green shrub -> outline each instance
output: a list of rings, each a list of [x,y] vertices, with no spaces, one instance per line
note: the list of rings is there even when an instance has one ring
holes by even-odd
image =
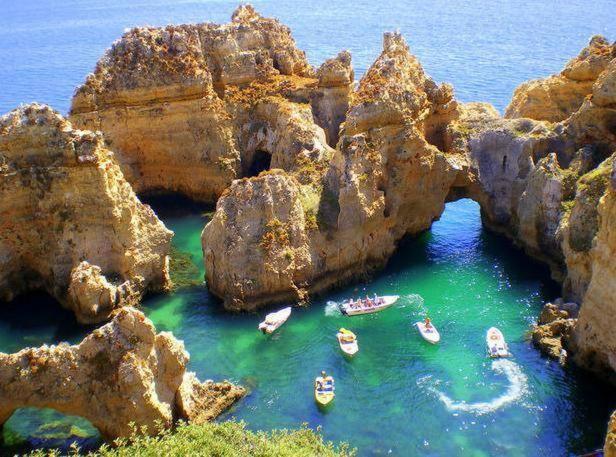
[[[159,436],[151,437],[134,432],[132,438],[116,440],[115,447],[104,445],[96,452],[87,454],[92,457],[178,457],[191,456],[242,457],[246,456],[269,457],[316,457],[355,456],[355,451],[350,449],[346,443],[337,446],[330,442],[325,442],[321,435],[305,427],[295,430],[277,430],[270,432],[254,432],[246,430],[244,423],[231,421],[220,423],[208,423],[201,425],[181,424],[172,431],[163,431]],[[41,457],[46,456],[60,456],[56,451],[34,451],[31,456]]]

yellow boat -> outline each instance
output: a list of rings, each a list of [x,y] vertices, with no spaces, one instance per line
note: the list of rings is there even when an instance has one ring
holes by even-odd
[[[329,405],[334,400],[335,396],[335,383],[333,377],[325,375],[325,371],[321,373],[323,374],[315,379],[314,392],[315,400],[319,406],[325,407]]]
[[[341,349],[346,355],[353,356],[357,353],[359,349],[356,335],[349,330],[342,328],[337,332],[337,337]]]

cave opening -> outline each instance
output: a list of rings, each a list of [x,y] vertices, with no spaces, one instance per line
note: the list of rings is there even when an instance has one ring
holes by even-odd
[[[27,453],[37,449],[57,449],[64,454],[68,454],[71,449],[72,443],[76,443],[82,452],[96,451],[103,443],[103,437],[94,425],[84,417],[65,414],[50,408],[25,407],[16,409],[7,421],[0,428],[0,441],[3,441],[4,450],[10,452],[10,455]]]
[[[263,171],[269,170],[271,162],[271,154],[264,150],[256,150],[253,156],[253,158],[245,173],[246,177],[251,177],[259,175]]]

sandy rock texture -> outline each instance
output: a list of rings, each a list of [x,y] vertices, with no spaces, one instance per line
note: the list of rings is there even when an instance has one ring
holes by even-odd
[[[32,104],[15,110],[0,118],[0,299],[10,300],[19,293],[33,289],[44,288],[65,306],[73,310],[79,321],[89,323],[105,320],[116,307],[138,302],[144,292],[163,290],[169,286],[168,257],[172,235],[149,207],[140,202],[124,178],[112,152],[106,149],[100,134],[77,130],[57,112],[44,105]]]
[[[610,44],[603,36],[593,36],[590,41],[588,46],[582,50],[578,56],[570,60],[560,73],[544,79],[538,79],[523,83],[515,91],[512,100],[505,113],[505,117],[512,118],[527,118],[557,122],[564,120],[577,111],[587,96],[593,92],[593,85],[599,76],[606,68],[610,61],[616,57],[616,44]]]
[[[0,354],[0,426],[8,419],[15,409],[28,406],[54,409],[61,412],[86,418],[107,438],[127,436],[131,434],[130,421],[139,426],[147,426],[149,433],[155,433],[157,421],[167,428],[177,419],[208,420],[215,417],[244,395],[244,389],[227,383],[199,382],[193,373],[185,371],[189,358],[182,342],[167,332],[158,333],[150,321],[140,312],[133,308],[127,307],[120,310],[109,323],[95,330],[77,345],[71,346],[65,343],[55,346],[43,346],[39,348],[28,348],[13,354]]]
[[[297,154],[318,158],[337,142],[339,126],[346,111],[353,78],[349,53],[344,53],[326,62],[317,72],[309,65],[303,52],[297,49],[289,29],[276,20],[262,17],[249,5],[242,5],[234,12],[230,23],[222,25],[208,23],[157,28],[145,27],[132,29],[115,42],[98,63],[94,71],[76,91],[72,103],[70,119],[78,127],[102,131],[108,144],[116,153],[124,174],[137,193],[158,192],[179,192],[197,200],[214,202],[235,178],[255,175],[269,167],[293,168]]]
[[[385,263],[402,236],[425,230],[442,211],[450,187],[456,176],[456,159],[447,157],[439,148],[444,140],[446,125],[459,114],[449,85],[438,86],[427,76],[400,34],[385,34],[382,53],[351,94],[348,110],[336,148],[328,154],[320,154],[323,160],[302,160],[294,167],[262,174],[258,177],[235,181],[218,201],[216,213],[203,232],[202,239],[209,287],[217,295],[223,298],[228,309],[252,309],[267,303],[292,299],[303,300],[309,291],[316,292],[353,278]],[[352,76],[347,55],[343,53],[333,60],[326,62],[319,72],[321,84],[348,83]]]

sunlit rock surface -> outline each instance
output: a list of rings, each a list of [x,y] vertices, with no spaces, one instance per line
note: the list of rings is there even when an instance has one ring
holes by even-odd
[[[523,117],[554,122],[562,121],[578,110],[586,97],[593,92],[593,84],[605,69],[612,59],[616,58],[616,44],[610,44],[603,36],[595,36],[590,41],[588,46],[582,50],[578,56],[570,60],[560,73],[544,79],[539,79],[526,82],[519,86],[515,91],[512,100],[505,113],[505,117],[512,118],[519,118]]]
[[[189,357],[182,343],[167,332],[158,333],[150,321],[134,308],[127,307],[117,312],[112,321],[89,334],[80,344],[72,346],[65,343],[55,346],[43,346],[39,348],[28,348],[13,354],[0,354],[0,427],[18,407],[52,408],[63,413],[87,418],[107,439],[131,435],[131,422],[139,427],[146,426],[149,433],[156,434],[158,425],[169,428],[174,420],[181,418],[197,422],[212,419],[226,409],[244,394],[244,389],[227,383],[199,382],[193,373],[185,371]]]
[[[262,17],[249,4],[236,9],[230,23],[222,25],[208,23],[157,28],[145,27],[132,29],[112,45],[73,97],[70,119],[79,127],[102,131],[111,149],[115,151],[125,176],[137,193],[164,191],[179,192],[197,200],[214,202],[235,178],[254,175],[270,166],[291,170],[296,164],[297,156],[310,156],[310,160],[319,160],[337,140],[339,126],[346,111],[353,75],[348,52],[329,61],[317,72],[309,65],[303,52],[297,49],[289,29],[276,20]]]
[[[73,311],[81,322],[98,322],[106,319],[116,307],[138,302],[145,291],[163,291],[169,286],[168,255],[172,232],[166,229],[150,208],[139,201],[117,165],[114,154],[106,149],[100,134],[77,130],[58,113],[43,105],[32,104],[15,110],[0,118],[0,299],[9,301],[18,294],[31,289],[44,289]]]

